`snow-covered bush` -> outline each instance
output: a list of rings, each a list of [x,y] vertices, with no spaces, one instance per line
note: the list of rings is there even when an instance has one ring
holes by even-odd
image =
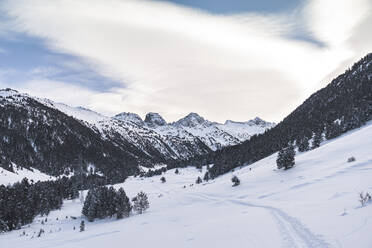
[[[240,180],[235,174],[231,179],[231,180],[233,184],[232,186],[234,186],[232,187],[236,186],[240,185]]]
[[[164,183],[166,182],[166,178],[164,176],[160,178],[161,182]]]
[[[353,155],[351,158],[350,156],[347,160],[348,163],[356,161],[355,157]]]
[[[362,194],[364,193],[362,191],[359,195],[359,202],[360,202],[362,206],[366,205],[366,204],[371,202],[372,201],[372,197],[371,196],[367,191],[366,194]]]

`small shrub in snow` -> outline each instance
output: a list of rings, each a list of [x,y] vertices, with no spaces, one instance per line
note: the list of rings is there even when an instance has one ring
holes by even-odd
[[[348,163],[356,161],[355,157],[353,155],[351,158],[350,156],[347,160]]]
[[[85,230],[85,223],[83,219],[80,224],[80,232],[86,231]]]
[[[137,196],[132,199],[133,203],[133,208],[137,213],[142,214],[145,210],[149,208],[149,203],[147,195],[143,192],[142,191],[138,193]]]
[[[365,193],[364,195],[362,191],[359,196],[359,200],[362,206],[366,205],[366,204],[371,202],[372,201],[372,197],[371,196],[367,191],[366,194]]]
[[[210,178],[209,173],[208,171],[207,171],[204,176],[203,180],[207,182],[208,182]]]
[[[164,183],[166,182],[166,178],[164,176],[160,178],[161,182]]]
[[[41,228],[39,231],[39,232],[37,236],[37,237],[41,237],[41,235],[45,232],[44,229]]]
[[[231,180],[233,184],[232,186],[234,187],[240,185],[240,180],[235,174],[231,179]]]
[[[175,174],[179,174],[179,170],[177,168],[175,171]]]
[[[198,184],[202,183],[202,180],[199,176],[196,181],[196,184]]]

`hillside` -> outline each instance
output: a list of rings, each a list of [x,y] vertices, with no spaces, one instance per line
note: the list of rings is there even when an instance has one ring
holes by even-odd
[[[207,247],[212,244],[216,247],[242,246],[253,247],[348,247],[368,248],[372,246],[370,235],[372,214],[370,205],[361,207],[357,197],[361,191],[372,191],[370,180],[372,168],[372,156],[370,151],[372,140],[364,138],[372,136],[372,123],[347,133],[336,139],[323,143],[321,147],[311,151],[297,154],[295,167],[287,171],[276,170],[275,154],[248,166],[238,169],[233,173],[241,179],[241,186],[231,187],[231,172],[206,183],[195,185],[195,178],[204,174],[195,168],[180,169],[180,174],[176,175],[172,169],[163,175],[168,179],[166,183],[160,183],[160,175],[149,178],[129,178],[124,184],[114,185],[124,187],[129,196],[133,196],[142,189],[150,195],[150,208],[144,215],[137,215],[121,220],[108,219],[86,224],[86,231],[81,233],[72,228],[80,224],[80,217],[75,220],[64,216],[80,216],[82,205],[78,200],[65,202],[61,211],[52,211],[48,218],[48,222],[43,225],[39,222],[46,217],[38,218],[30,227],[0,235],[0,243],[6,242],[8,248],[39,247],[103,247],[109,241],[111,247],[133,246],[138,247],[160,246],[165,247]],[[35,236],[41,227],[45,229],[45,233],[39,238]],[[345,161],[353,155],[357,160],[350,163]],[[146,238],[138,238],[139,234]]]
[[[372,119],[372,52],[356,63],[344,73],[339,76],[326,86],[313,94],[278,124],[274,127],[262,134],[256,135],[241,144],[229,147],[226,147],[205,156],[197,156],[193,159],[190,159],[179,164],[179,166],[212,163],[216,164],[212,171],[213,176],[221,175],[236,167],[243,165],[252,163],[270,155],[287,146],[290,141],[298,146],[310,140],[316,136],[325,137],[328,141],[348,131],[359,127],[363,125],[368,121]]]
[[[154,113],[149,113],[145,121],[136,119],[136,114],[122,114],[112,118],[81,107],[73,107],[46,99],[37,98],[11,89],[0,90],[1,129],[0,142],[1,152],[0,167],[12,171],[13,166],[27,168],[32,167],[50,175],[85,173],[87,169],[92,167],[105,176],[108,181],[117,180],[122,180],[128,175],[132,175],[138,171],[138,165],[152,167],[156,164],[168,163],[180,159],[187,159],[196,155],[203,155],[225,146],[240,143],[257,133],[261,133],[275,125],[258,119],[241,123],[236,123],[232,132],[231,123],[222,124],[214,123],[204,120],[196,125],[176,124],[170,124],[154,121],[150,118],[162,118]],[[191,116],[186,116],[183,121],[189,120]]]

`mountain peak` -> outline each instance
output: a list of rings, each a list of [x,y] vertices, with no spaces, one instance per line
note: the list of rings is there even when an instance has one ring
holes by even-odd
[[[16,90],[14,90],[10,88],[6,88],[4,89],[0,89],[0,96],[1,96],[5,97],[19,94],[20,93]]]
[[[114,116],[114,118],[125,122],[132,122],[134,123],[142,126],[144,123],[144,122],[141,117],[137,114],[128,112],[123,112]]]
[[[167,122],[159,115],[161,114],[151,112],[147,114],[145,118],[145,123],[151,127],[158,126],[162,126],[167,125]]]
[[[259,126],[273,126],[276,124],[268,122],[258,117],[255,117],[255,118],[247,122],[249,124],[251,124]]]
[[[244,122],[239,122],[230,120],[226,120],[225,123],[225,125],[234,124],[244,124],[260,126],[262,127],[273,126],[275,125],[275,123],[271,123],[264,120],[258,117],[255,117],[254,119]]]
[[[206,120],[198,114],[193,112],[192,112],[188,114],[188,115],[174,123],[176,124],[187,127],[193,127],[197,125],[199,125],[206,122]]]

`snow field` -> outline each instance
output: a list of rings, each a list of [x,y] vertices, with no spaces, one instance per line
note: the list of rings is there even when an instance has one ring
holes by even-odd
[[[276,154],[211,181],[197,185],[195,181],[198,176],[203,177],[206,167],[202,172],[194,168],[179,169],[180,174],[176,175],[172,169],[162,175],[149,178],[129,178],[125,183],[116,185],[116,188],[123,187],[129,196],[133,197],[141,190],[149,194],[150,209],[141,215],[134,215],[129,218],[121,220],[110,219],[100,220],[90,223],[86,221],[86,231],[79,233],[82,205],[79,200],[65,202],[61,210],[51,212],[47,224],[42,225],[40,217],[32,224],[16,231],[0,235],[1,247],[11,248],[50,247],[82,248],[109,247],[276,247],[350,247],[367,248],[372,247],[372,204],[361,207],[358,198],[360,191],[372,191],[372,127],[371,123],[362,128],[348,133],[336,139],[324,143],[320,148],[296,155],[296,164],[292,169],[285,171],[276,169]],[[231,187],[231,175],[237,175],[241,181],[241,186]],[[33,233],[45,227],[45,233],[39,238],[35,237],[31,239]],[[347,159],[353,155],[357,160],[348,164]],[[166,183],[160,183],[160,176],[166,177]],[[65,215],[78,217],[76,219],[65,219]],[[24,230],[28,236],[21,236]]]

